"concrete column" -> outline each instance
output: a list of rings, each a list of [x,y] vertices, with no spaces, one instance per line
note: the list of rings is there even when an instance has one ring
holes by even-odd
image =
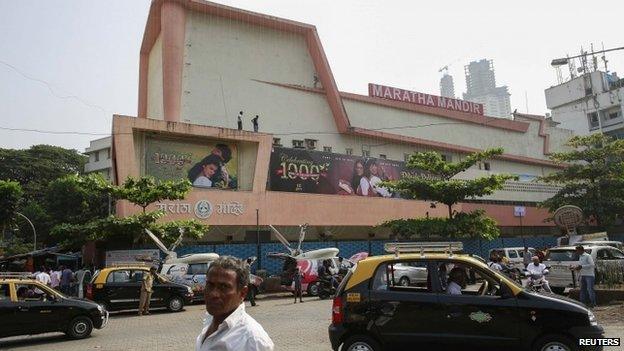
[[[176,122],[181,120],[182,77],[184,60],[186,9],[180,2],[166,1],[162,3],[161,16],[162,53],[163,91],[163,104],[164,120]]]

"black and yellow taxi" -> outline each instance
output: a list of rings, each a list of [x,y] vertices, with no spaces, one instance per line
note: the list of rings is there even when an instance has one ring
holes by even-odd
[[[465,254],[453,253],[461,250],[461,243],[432,244],[428,243],[386,243],[386,251],[394,254],[371,257],[361,261],[345,276],[338,289],[332,307],[332,322],[328,329],[333,350],[354,351],[401,350],[415,349],[419,345],[446,347],[456,350],[485,349],[505,350],[510,349],[547,351],[554,350],[578,351],[579,338],[599,338],[603,336],[603,328],[599,326],[592,312],[582,304],[573,300],[550,294],[539,294],[528,291],[504,275],[490,269],[480,260]],[[407,285],[404,277],[412,277]]]
[[[87,286],[87,298],[104,306],[108,311],[139,309],[140,292],[143,276],[151,273],[148,265],[132,265],[119,265],[96,271],[91,281]],[[165,276],[155,273],[152,293],[150,301],[150,307],[164,307],[173,312],[181,311],[185,304],[191,304],[194,294],[191,288],[185,285],[169,281]]]
[[[78,339],[88,337],[94,328],[100,329],[105,327],[108,321],[108,313],[102,306],[90,301],[66,296],[33,279],[34,277],[27,273],[0,273],[0,338],[21,335],[29,335],[52,332],[62,332],[72,338]]]

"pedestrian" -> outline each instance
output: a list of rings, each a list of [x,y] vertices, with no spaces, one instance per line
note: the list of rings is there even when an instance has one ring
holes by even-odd
[[[41,266],[39,271],[35,276],[35,280],[46,286],[50,286],[51,282],[50,274],[46,273],[46,268],[45,266]],[[34,292],[40,296],[44,294],[44,291],[41,290],[37,288],[36,287]]]
[[[65,294],[66,295],[70,295],[71,291],[71,284],[74,280],[74,278],[72,270],[68,267],[61,266],[60,265],[59,270],[61,273],[61,277],[59,286],[60,288],[61,293]]]
[[[56,290],[59,290],[60,280],[61,276],[61,272],[60,270],[56,270],[53,268],[51,268],[49,273],[50,277],[50,287],[51,287]]]
[[[156,273],[156,267],[152,266],[148,273],[144,273],[142,280],[140,294],[140,302],[138,315],[140,316],[145,315],[149,315],[149,310],[151,297],[153,290],[154,276]]]
[[[252,258],[248,258],[245,262],[246,267],[250,273],[250,282],[248,291],[247,296],[247,298],[252,306],[257,306],[257,304],[255,301],[255,294],[253,289],[251,286],[251,280],[252,282],[251,275],[251,265],[252,265],[254,261]]]
[[[539,261],[540,263],[544,261],[545,259],[545,254],[542,250],[538,249],[536,249],[536,255],[539,259]]]
[[[259,127],[258,126],[258,121],[259,117],[257,114],[252,120],[252,121],[254,132],[258,132]]]
[[[244,299],[249,288],[249,271],[244,262],[239,259],[227,256],[222,256],[209,266],[206,276],[206,282],[204,293],[207,315],[202,329],[196,340],[195,351],[217,350],[226,351],[271,351],[275,348],[272,340],[260,324],[245,312]]]
[[[302,279],[302,274],[299,267],[296,267],[294,271],[293,279],[294,285],[294,294],[295,298],[294,303],[298,302],[297,301],[297,297],[299,297],[300,304],[301,303],[303,303],[302,298],[302,283],[303,277]]]
[[[525,268],[531,263],[532,259],[532,255],[529,250],[525,245],[524,250],[522,253],[523,263]]]
[[[487,264],[490,269],[494,271],[502,272],[503,270],[502,266],[500,263],[501,260],[499,255],[495,253],[494,253],[490,255],[490,262]]]
[[[580,301],[591,307],[596,307],[596,300],[594,287],[595,283],[595,272],[594,274],[595,264],[591,255],[587,253],[582,245],[580,245],[575,248],[576,253],[579,257],[578,265],[569,266],[570,268],[580,274]]]
[[[240,111],[237,118],[237,122],[238,130],[242,130],[243,128],[242,115],[243,117],[243,111]]]

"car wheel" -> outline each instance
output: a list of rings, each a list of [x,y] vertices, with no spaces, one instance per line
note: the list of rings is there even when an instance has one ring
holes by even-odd
[[[376,351],[381,350],[381,346],[377,341],[370,337],[363,335],[356,335],[347,339],[343,346],[340,350],[347,351]]]
[[[556,294],[563,295],[564,295],[565,291],[565,288],[563,287],[551,287],[552,292]]]
[[[319,283],[317,282],[313,282],[315,283],[310,283],[307,288],[307,294],[310,296],[318,296],[319,290]]]
[[[88,337],[91,333],[93,328],[93,324],[91,319],[85,316],[80,316],[73,319],[69,324],[66,333],[70,338],[76,339],[80,339]]]
[[[172,312],[178,312],[182,310],[184,306],[184,302],[181,297],[177,296],[173,296],[168,300],[167,305],[167,309]]]
[[[572,340],[565,336],[561,335],[547,335],[537,340],[533,349],[535,351],[577,351],[576,345]]]
[[[400,278],[399,283],[400,286],[406,287],[410,286],[410,282],[409,278],[404,276]]]

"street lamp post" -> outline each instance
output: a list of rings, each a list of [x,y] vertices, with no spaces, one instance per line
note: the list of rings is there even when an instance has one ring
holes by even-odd
[[[34,250],[36,250],[37,241],[37,237],[35,228],[33,224],[28,217],[19,212],[14,212],[18,215],[24,218],[30,225],[33,231],[34,239]]]

